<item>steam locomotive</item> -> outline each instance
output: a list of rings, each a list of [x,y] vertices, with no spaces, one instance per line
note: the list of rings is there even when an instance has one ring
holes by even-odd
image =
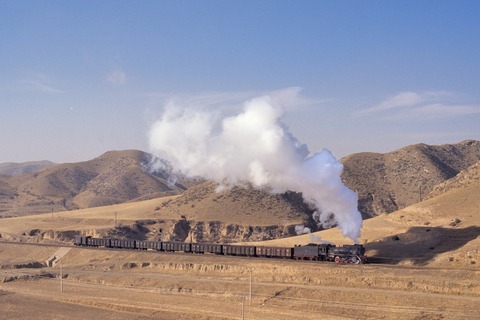
[[[149,250],[165,252],[178,252],[202,254],[212,254],[230,256],[241,256],[271,258],[280,258],[301,260],[322,261],[333,261],[337,263],[348,263],[361,264],[366,263],[365,249],[363,245],[356,244],[352,245],[337,246],[330,244],[319,244],[297,245],[293,247],[280,247],[258,246],[220,244],[200,243],[172,242],[102,238],[94,238],[90,236],[86,236],[76,235],[74,239],[74,245],[88,247],[100,247],[139,250]]]

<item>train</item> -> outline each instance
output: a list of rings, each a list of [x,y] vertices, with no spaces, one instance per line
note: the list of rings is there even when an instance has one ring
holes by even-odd
[[[338,246],[331,244],[318,244],[312,243],[305,245],[297,245],[290,247],[255,246],[243,245],[220,244],[204,243],[172,242],[141,240],[102,238],[95,238],[88,236],[76,235],[74,238],[74,245],[84,247],[99,247],[123,249],[138,250],[148,250],[164,252],[178,252],[198,254],[209,254],[229,256],[239,256],[269,258],[276,258],[317,261],[329,261],[339,263],[363,264],[367,262],[364,246],[359,244]]]

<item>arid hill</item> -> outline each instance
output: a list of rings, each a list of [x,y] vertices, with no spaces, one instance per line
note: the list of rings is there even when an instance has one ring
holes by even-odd
[[[34,242],[50,240],[70,242],[74,234],[86,234],[99,237],[109,236],[122,238],[176,240],[207,242],[263,241],[255,244],[281,246],[290,246],[318,241],[318,238],[338,244],[352,243],[350,239],[343,238],[341,232],[336,228],[293,237],[291,227],[309,220],[298,194],[272,195],[255,190],[236,188],[215,193],[213,183],[198,184],[181,195],[101,207],[6,219],[0,219],[0,239]],[[480,268],[480,258],[480,165],[480,161],[461,173],[457,178],[465,182],[457,183],[453,179],[450,186],[441,193],[423,201],[394,212],[380,215],[364,221],[360,242],[366,246],[368,256],[375,262],[404,265],[432,265],[453,268]],[[235,198],[246,196],[252,200],[247,209]]]
[[[0,215],[5,217],[38,213],[52,213],[67,210],[105,206],[174,195],[181,195],[167,200],[155,209],[153,218],[167,215],[170,222],[153,226],[152,230],[170,230],[171,239],[183,240],[188,236],[199,240],[212,241],[238,241],[259,239],[271,239],[295,234],[295,228],[308,227],[313,231],[320,230],[311,219],[311,210],[303,201],[300,194],[291,192],[273,195],[265,191],[239,187],[217,192],[213,183],[190,180],[180,177],[174,186],[172,180],[168,170],[152,174],[147,168],[152,156],[140,151],[125,151],[110,151],[90,161],[56,165],[44,170],[12,176],[0,176]],[[439,184],[440,191],[446,189],[441,184],[480,160],[480,141],[464,141],[453,145],[430,146],[424,144],[412,145],[387,154],[369,153],[355,154],[342,159],[345,167],[343,178],[346,184],[359,194],[359,208],[365,218],[395,211],[426,199],[429,193]]]
[[[0,163],[0,175],[7,175],[9,176],[21,174],[34,172],[42,170],[51,167],[55,165],[55,163],[48,161],[29,161],[31,162],[17,163],[11,163],[13,162],[5,163]]]
[[[176,226],[173,232],[175,238],[184,241],[189,234],[193,240],[201,242],[208,241],[212,242],[260,240],[280,238],[297,234],[296,227],[305,226],[315,231],[319,230],[312,218],[312,211],[304,202],[300,194],[291,192],[280,194],[272,194],[264,190],[257,190],[250,187],[235,187],[219,191],[215,190],[215,184],[211,182],[206,182],[194,186],[185,191],[182,195],[164,202],[155,213],[162,217],[176,211],[181,220]]]
[[[359,194],[359,210],[365,218],[372,217],[384,213],[389,213],[401,209],[425,199],[435,186],[455,177],[459,172],[466,169],[480,160],[480,141],[469,140],[454,144],[448,144],[436,146],[421,144],[411,145],[392,152],[383,154],[377,153],[358,153],[343,158],[344,170],[342,177],[347,186]]]
[[[318,229],[311,219],[311,213],[298,193],[273,194],[250,188],[235,187],[216,192],[214,183],[206,182],[192,187],[180,195],[99,207],[27,216],[8,219],[0,219],[0,238],[33,242],[51,239],[62,241],[71,241],[73,235],[82,233],[100,237],[109,237],[143,239],[206,242],[223,242],[256,241],[281,238],[296,235],[298,227],[308,226],[314,231]]]
[[[351,243],[351,240],[343,238],[337,228],[318,232],[313,236],[305,235],[287,238],[296,234],[296,226],[304,225],[313,228],[310,209],[304,203],[300,195],[296,193],[274,194],[255,189],[238,187],[216,191],[214,183],[204,182],[192,186],[180,195],[92,208],[0,220],[0,237],[4,239],[19,240],[23,242],[53,240],[70,242],[74,234],[127,238],[205,242],[246,242],[276,239],[271,242],[262,242],[262,245],[292,246],[296,244],[304,244],[321,239],[338,244]],[[480,199],[480,160],[453,178],[435,187],[433,191],[420,202],[388,214],[382,214],[365,221],[360,240],[366,246],[369,256],[376,261],[386,259],[391,263],[422,265],[438,264],[464,268],[477,267],[480,263],[480,214]],[[103,155],[111,158],[114,153]],[[47,175],[48,170],[41,175]]]
[[[131,150],[127,151],[110,151],[92,160],[84,162],[59,164],[41,171],[11,176],[0,176],[0,212],[5,216],[11,216],[47,212],[53,212],[121,203],[137,199],[145,199],[181,193],[186,188],[179,184],[173,184],[168,181],[169,175],[165,172],[152,173],[145,169],[150,160],[150,155],[140,151]]]
[[[432,198],[453,189],[461,190],[467,188],[467,187],[480,181],[480,161],[479,161],[465,170],[463,170],[453,178],[435,186],[432,191],[428,194],[427,198]]]
[[[436,188],[429,198],[425,200],[389,214],[382,214],[364,221],[361,237],[358,241],[365,245],[370,261],[384,263],[404,265],[422,266],[426,265],[445,268],[464,268],[480,270],[480,162],[477,162],[450,181],[440,185],[442,188]],[[349,239],[343,238],[341,233],[337,228],[317,232],[314,237],[308,234],[300,236],[263,242],[254,244],[281,246],[290,246],[312,242],[313,238],[320,239],[338,244],[350,243]]]

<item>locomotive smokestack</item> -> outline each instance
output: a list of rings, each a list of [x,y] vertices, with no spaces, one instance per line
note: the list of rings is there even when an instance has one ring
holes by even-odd
[[[188,176],[199,176],[216,181],[219,185],[227,187],[248,182],[256,188],[268,188],[274,192],[296,191],[302,193],[305,200],[317,208],[316,219],[321,224],[335,223],[342,231],[344,236],[356,242],[360,234],[362,219],[357,207],[358,198],[356,194],[345,186],[340,177],[343,167],[327,148],[310,155],[307,146],[299,142],[289,131],[287,127],[282,121],[283,112],[270,97],[266,96],[246,102],[242,111],[238,115],[221,118],[216,113],[196,110],[168,104],[159,120],[152,125],[149,136],[150,151],[155,155],[168,161],[177,169]]]

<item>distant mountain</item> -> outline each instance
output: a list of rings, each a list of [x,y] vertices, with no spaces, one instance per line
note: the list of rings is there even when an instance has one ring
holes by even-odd
[[[154,173],[147,171],[148,164],[152,157],[149,153],[133,150],[126,151],[110,151],[90,161],[55,165],[43,170],[30,173],[18,174],[14,176],[0,176],[0,212],[11,215],[47,212],[99,206],[121,203],[139,198],[145,199],[181,193],[185,188],[178,181],[176,184],[169,182],[170,177],[167,171]]]
[[[372,217],[384,213],[389,213],[401,209],[425,199],[435,186],[452,178],[480,160],[480,141],[468,140],[455,144],[448,144],[435,146],[423,144],[411,145],[389,153],[359,153],[348,156],[340,160],[344,165],[344,170],[342,178],[347,186],[359,194],[359,210],[365,218]]]
[[[12,176],[26,173],[30,173],[42,170],[51,167],[55,165],[55,163],[48,161],[30,161],[32,162],[16,163],[11,162],[7,163],[0,163],[0,175],[7,175]]]

